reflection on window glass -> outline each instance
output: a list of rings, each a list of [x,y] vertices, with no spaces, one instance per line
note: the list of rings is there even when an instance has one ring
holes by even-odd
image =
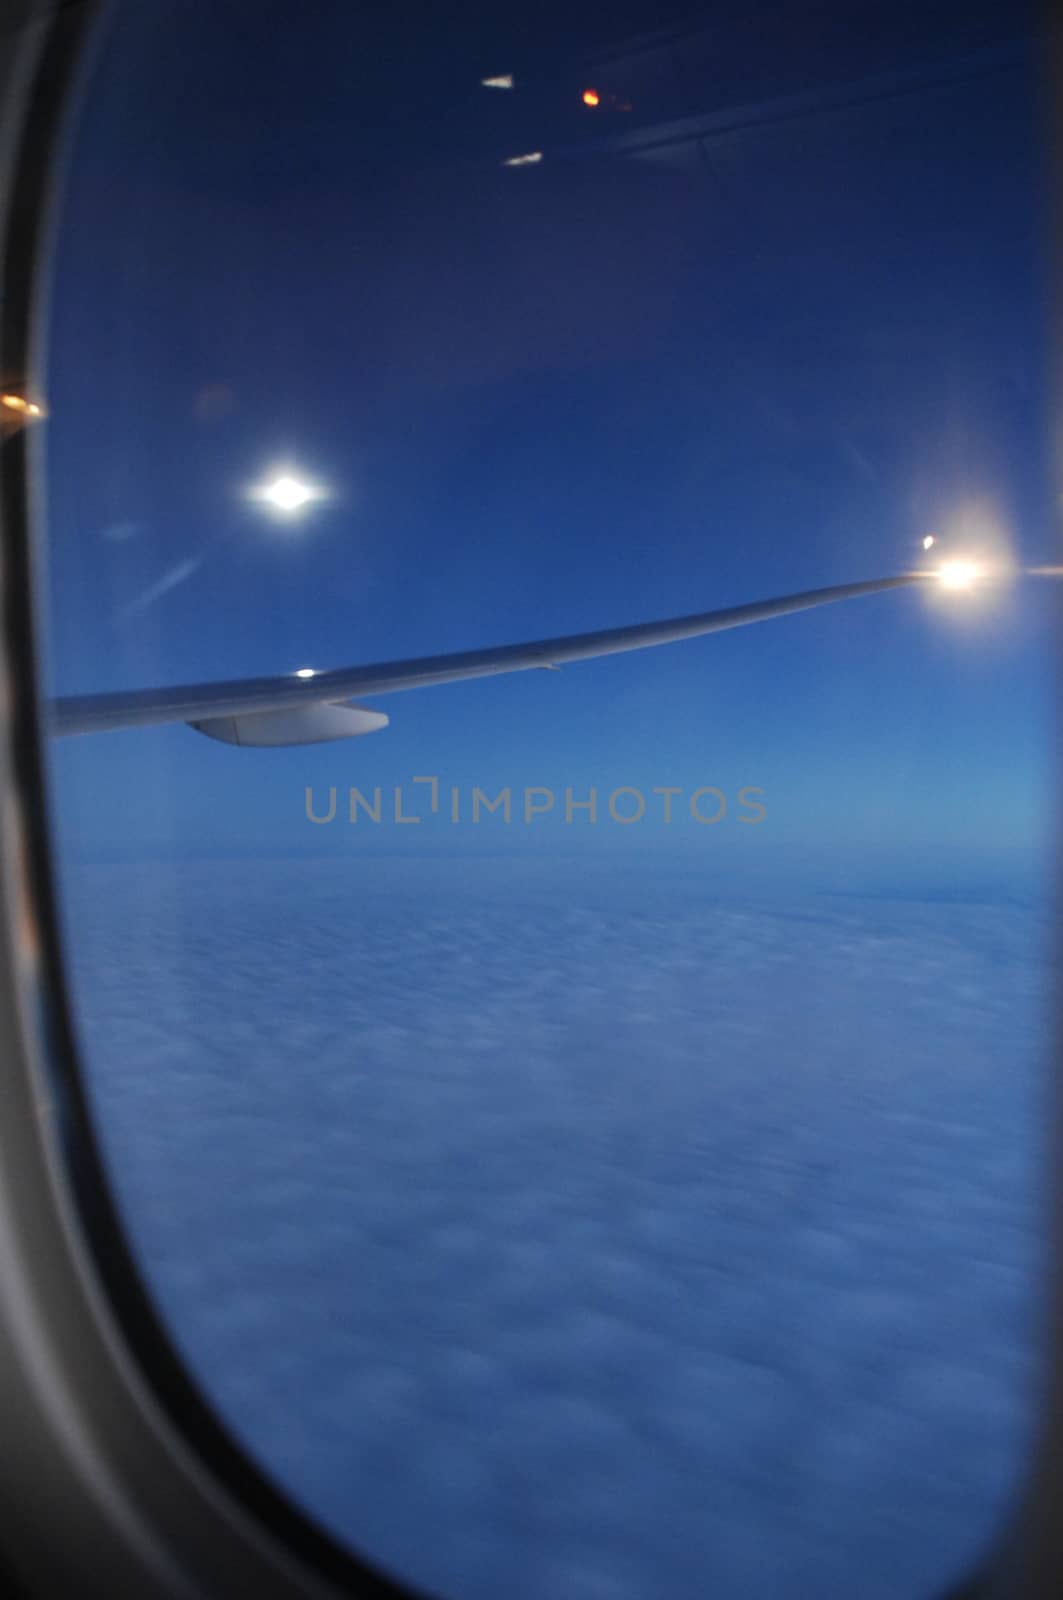
[[[73,997],[90,1094],[135,1252],[181,1351],[228,1425],[302,1505],[374,1562],[449,1596],[900,1596],[932,1592],[978,1559],[1009,1510],[1033,1427],[1040,1104],[1049,927],[1048,622],[1053,584],[1042,437],[1042,244],[1034,42],[1023,9],[1001,3],[720,8],[683,5],[374,8],[162,1],[115,6],[70,151],[38,420],[48,451],[49,693],[60,698],[278,678],[312,698],[321,672],[399,662],[406,678],[321,709],[262,693],[259,721],[224,696],[169,720],[51,739],[52,812]],[[409,661],[641,624],[894,576],[911,581],[713,634],[583,659],[541,647],[508,672],[411,686]]]

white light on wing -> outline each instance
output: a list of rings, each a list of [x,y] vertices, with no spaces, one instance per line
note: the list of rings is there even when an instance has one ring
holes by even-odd
[[[977,562],[960,558],[944,562],[938,570],[938,577],[943,587],[952,590],[968,590],[982,575],[983,570]]]
[[[308,667],[303,667],[296,670],[294,675],[298,678],[303,679],[308,679],[313,678],[316,674],[315,669]]]

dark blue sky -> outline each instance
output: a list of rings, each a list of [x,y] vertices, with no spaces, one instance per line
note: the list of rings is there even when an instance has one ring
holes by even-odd
[[[68,693],[354,664],[641,620],[897,571],[913,564],[928,530],[959,547],[989,526],[1023,563],[1055,560],[1045,464],[1044,255],[1036,85],[1018,7],[988,4],[794,8],[791,20],[687,7],[462,8],[459,21],[407,9],[228,4],[116,6],[74,142],[59,234],[47,384],[52,686]],[[643,655],[381,699],[393,727],[352,744],[265,752],[232,750],[179,728],[75,739],[55,751],[63,836],[80,854],[581,848],[661,851],[675,860],[957,886],[1036,873],[1047,849],[1049,585],[1026,584],[978,606],[935,607],[908,591]],[[309,826],[303,789],[404,784],[426,772],[466,788],[701,785],[762,787],[770,814],[761,829],[662,827],[659,806],[636,828],[525,828]],[[297,523],[272,522],[244,493],[282,461],[330,488],[331,500]],[[582,108],[587,82],[633,109]],[[512,93],[480,88],[483,74],[514,71]],[[504,169],[503,158],[542,149],[537,167]]]

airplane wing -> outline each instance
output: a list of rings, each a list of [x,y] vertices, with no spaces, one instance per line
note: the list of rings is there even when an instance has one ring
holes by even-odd
[[[680,641],[923,581],[928,573],[910,572],[898,576],[826,588],[698,614],[525,643],[327,671],[163,688],[55,698],[46,704],[46,729],[59,736],[182,722],[222,742],[252,746],[295,745],[351,737],[387,726],[388,716],[350,703],[353,696],[377,695],[517,671],[558,668],[566,664]]]

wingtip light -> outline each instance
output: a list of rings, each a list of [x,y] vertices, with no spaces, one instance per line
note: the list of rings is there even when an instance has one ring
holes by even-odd
[[[943,563],[936,574],[943,588],[955,591],[970,589],[983,575],[983,569],[979,563],[965,558],[956,558]]]

